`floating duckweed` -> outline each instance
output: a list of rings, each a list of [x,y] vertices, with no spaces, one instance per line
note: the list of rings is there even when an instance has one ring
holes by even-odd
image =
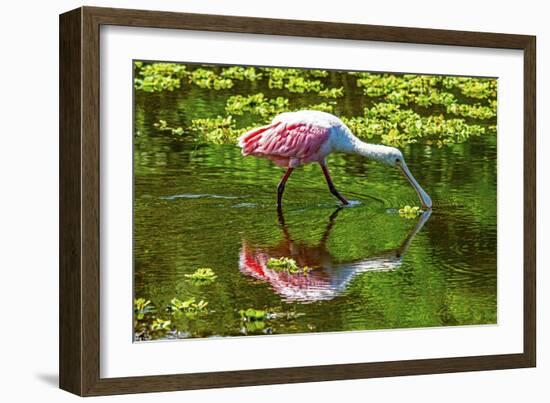
[[[284,80],[292,69],[287,70],[283,69],[272,68],[264,70],[269,74],[268,84],[269,88],[274,89],[282,89],[284,85]]]
[[[408,92],[404,90],[395,90],[397,91],[393,91],[386,95],[385,99],[389,102],[396,104],[399,104],[408,105],[409,101],[410,101],[410,97]]]
[[[395,88],[397,87],[397,77],[392,75],[383,75],[367,73],[357,73],[357,86],[363,88],[364,93],[369,96],[374,97],[380,97],[389,93]]]
[[[375,101],[358,116],[339,116],[356,136],[364,140],[398,146],[414,143],[441,146],[460,143],[474,136],[493,135],[496,131],[496,126],[480,123],[495,119],[497,107],[496,96],[497,80],[489,78],[451,77],[407,74],[401,75],[360,72],[349,72],[349,76],[354,77],[357,87]],[[147,91],[177,90],[184,82],[213,90],[233,88],[234,80],[253,82],[263,80],[271,88],[283,90],[289,93],[313,93],[321,99],[326,97],[329,101],[305,106],[301,99],[281,96],[269,98],[260,92],[248,95],[235,94],[227,98],[224,116],[193,119],[188,127],[183,127],[161,120],[153,125],[160,131],[175,135],[195,133],[199,140],[216,144],[234,143],[239,136],[252,128],[264,125],[279,113],[304,109],[310,109],[333,113],[338,110],[338,99],[344,96],[344,87],[327,88],[329,72],[325,70],[312,70],[231,66],[222,68],[185,66],[173,63],[158,63],[136,62],[136,89]],[[464,102],[464,97],[477,100],[475,104]]]
[[[263,70],[269,75],[268,84],[269,88],[274,89],[286,89],[290,92],[296,93],[313,92],[318,92],[322,90],[324,86],[322,82],[316,79],[312,80],[311,78],[320,78],[328,76],[328,72],[321,70],[308,70],[292,69],[270,68],[264,68]]]
[[[195,284],[198,285],[210,284],[210,283],[214,282],[217,277],[214,271],[210,268],[198,268],[194,273],[190,274],[185,274],[185,277]]]
[[[344,96],[344,90],[343,86],[338,88],[329,88],[319,91],[318,95],[325,98],[339,98]]]
[[[266,311],[262,310],[258,310],[250,308],[249,308],[245,310],[240,310],[239,313],[242,319],[246,321],[262,321],[266,319],[267,315]]]
[[[365,108],[365,116],[370,119],[374,119],[377,125],[382,125],[382,131],[381,138],[383,143],[397,146],[416,142],[422,140],[427,144],[433,144],[440,146],[447,144],[454,144],[463,142],[470,137],[483,135],[487,133],[487,127],[475,124],[467,124],[464,119],[456,118],[447,119],[442,115],[431,115],[427,117],[422,116],[410,109],[401,109],[399,105],[384,103],[379,103],[370,108]]]
[[[497,83],[496,79],[486,78],[455,77],[454,77],[442,77],[442,84],[447,88],[451,88],[455,87],[459,89],[464,96],[477,99],[495,98],[497,94]]]
[[[257,68],[252,67],[231,66],[233,67],[224,68],[221,75],[224,78],[240,80],[257,81],[262,79],[263,77],[262,73],[257,71]]]
[[[412,207],[408,205],[407,205],[400,209],[399,210],[399,215],[405,218],[410,219],[415,218],[422,213],[422,211],[418,206],[414,206]]]
[[[169,320],[164,320],[160,318],[155,318],[157,319],[154,319],[150,326],[151,331],[156,332],[166,332],[170,330],[171,321]]]
[[[185,77],[188,73],[184,65],[172,63],[160,63],[144,64],[141,62],[135,62],[134,66],[136,70],[136,77],[134,80],[134,85],[136,89],[148,92],[157,92],[165,90],[172,91],[180,87],[181,83],[181,79]]]
[[[239,313],[243,325],[244,325],[241,331],[245,334],[254,333],[260,331],[264,331],[266,328],[266,320],[268,319],[267,312],[263,310],[258,310],[251,308],[244,310],[240,310]]]
[[[267,263],[267,268],[277,271],[283,271],[291,273],[298,273],[299,269],[294,259],[286,257],[282,257],[277,259],[275,258],[270,258]]]
[[[238,311],[239,313],[242,325],[241,332],[245,334],[252,334],[258,331],[270,334],[274,331],[272,328],[267,326],[274,321],[293,321],[306,315],[303,313],[299,313],[295,311],[281,312],[277,312],[273,309],[265,310],[261,310],[250,308]]]
[[[135,316],[137,320],[143,320],[146,315],[149,314],[156,312],[156,308],[152,304],[150,300],[146,300],[143,298],[139,298],[134,300],[134,310]]]
[[[289,92],[293,93],[316,92],[320,92],[323,88],[323,83],[319,80],[308,80],[301,76],[290,76],[287,81],[287,82],[284,86]]]
[[[278,97],[273,99],[267,99],[262,92],[253,95],[245,96],[239,95],[231,96],[227,101],[225,110],[229,113],[236,115],[242,115],[246,112],[261,116],[263,118],[268,118],[273,117],[281,112],[288,111],[289,105],[288,99],[282,97]]]
[[[287,82],[290,78],[300,74],[300,70],[296,69],[267,68],[265,68],[266,73],[268,73],[268,84],[269,88],[276,89],[283,89],[286,80]]]
[[[461,143],[471,137],[484,135],[495,131],[494,126],[490,126],[467,123],[463,118],[446,118],[442,115],[422,116],[411,109],[402,109],[400,105],[391,103],[377,103],[373,107],[364,109],[364,116],[342,117],[342,120],[356,136],[365,140],[380,139],[382,143],[394,146],[401,146],[412,143],[421,142],[440,146]],[[196,119],[192,121],[191,130],[196,132],[209,142],[217,144],[232,143],[242,134],[251,128],[263,125],[266,121],[256,123],[244,128],[238,128],[236,123],[231,114],[226,117]],[[267,100],[261,93],[247,97],[239,96],[231,97],[226,106],[227,110],[236,115],[240,115],[247,111],[270,119],[275,115],[288,109],[286,99]],[[464,108],[452,109],[456,114],[480,117],[487,113],[487,109]],[[334,103],[324,103],[309,105],[304,109],[318,110],[326,112],[334,112]],[[175,134],[184,133],[182,128],[172,128],[165,123],[160,122],[159,130],[170,131]]]
[[[134,83],[135,89],[150,92],[159,92],[165,90],[172,91],[181,87],[182,79],[187,78],[189,83],[204,88],[219,90],[222,89],[228,89],[232,87],[234,79],[239,80],[257,81],[262,79],[263,75],[253,67],[243,67],[235,66],[223,69],[220,75],[207,68],[198,68],[191,71],[187,70],[185,65],[173,63],[151,63],[135,62],[136,76]]]
[[[452,104],[448,105],[446,109],[448,113],[481,120],[492,119],[496,117],[496,107],[491,106],[487,106],[476,104],[477,105],[461,104]]]
[[[171,331],[171,321],[160,318],[155,315],[157,310],[150,300],[147,300],[143,298],[138,298],[134,300],[134,320],[135,338],[138,340],[150,340],[153,338],[163,337],[167,332]]]
[[[395,99],[400,100],[407,98],[411,98],[420,94],[424,94],[434,89],[439,85],[441,78],[436,76],[403,75],[364,73],[354,73],[357,78],[357,86],[363,89],[364,93],[372,97],[382,97],[396,92],[400,95],[394,94]]]
[[[189,319],[195,319],[197,316],[202,315],[207,313],[206,309],[208,302],[201,300],[196,302],[196,298],[192,297],[182,301],[177,298],[173,298],[170,302],[170,304],[166,309],[173,314],[182,314]]]
[[[343,117],[341,119],[348,128],[358,137],[364,139],[369,139],[382,136],[385,132],[386,122],[380,120],[375,118],[367,118],[363,116],[356,116],[351,118]]]
[[[280,258],[270,258],[267,263],[267,267],[272,270],[279,272],[284,272],[292,274],[302,273],[305,274],[312,270],[309,266],[299,267],[294,259],[286,257],[282,257]]]
[[[427,94],[444,88],[449,90],[458,89],[463,95],[471,98],[484,99],[496,97],[497,83],[495,79],[466,77],[454,77],[415,75],[409,74],[401,75],[368,73],[365,72],[361,73],[349,73],[357,77],[357,86],[363,88],[364,93],[372,97],[381,97],[389,94],[395,91],[402,91],[404,95],[414,94],[418,95]]]
[[[233,82],[231,79],[222,77],[217,75],[214,71],[203,68],[199,68],[191,72],[189,76],[189,81],[194,84],[201,88],[216,89],[214,90],[228,89],[233,87]]]
[[[458,102],[453,94],[435,89],[431,89],[425,93],[422,93],[415,96],[411,97],[411,102],[414,102],[418,105],[424,107],[429,107],[433,105],[442,105],[448,107],[454,105]]]
[[[496,80],[492,79],[460,77],[442,77],[409,75],[397,76],[386,74],[359,73],[357,77],[357,85],[363,88],[365,94],[374,97],[384,97],[385,103],[408,106],[410,102],[422,107],[429,107],[440,104],[446,108],[447,113],[480,120],[493,119],[496,115],[496,103],[495,99],[497,86]],[[444,91],[443,89],[458,89],[464,96],[481,100],[488,99],[488,105],[472,105],[460,103],[452,93]]]
[[[181,135],[184,133],[184,129],[181,127],[173,127],[169,126],[167,122],[164,120],[158,120],[160,121],[152,125],[160,131],[165,131],[175,135]]]
[[[301,73],[307,75],[305,76],[315,77],[319,78],[326,77],[329,75],[328,71],[324,70],[315,69],[312,69],[308,70],[297,70]]]
[[[239,136],[245,132],[245,129],[236,129],[235,123],[231,115],[226,116],[228,117],[223,117],[219,116],[215,118],[193,119],[191,125],[191,130],[199,134],[204,139],[211,143],[218,144],[222,144],[233,143]]]

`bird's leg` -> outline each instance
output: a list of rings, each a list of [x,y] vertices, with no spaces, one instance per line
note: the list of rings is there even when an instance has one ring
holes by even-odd
[[[321,163],[321,167],[323,171],[328,186],[331,193],[341,201],[344,205],[348,205],[349,203],[338,191],[335,187],[327,167],[325,164]]]
[[[291,174],[294,169],[295,168],[289,167],[287,170],[279,183],[278,187],[277,198],[277,207],[279,211],[282,207],[282,198],[284,191],[286,183]]]
[[[278,218],[279,224],[284,236],[284,238],[287,242],[291,242],[290,235],[290,234],[284,218],[284,214],[283,213],[282,208],[278,208],[277,212],[278,214]]]
[[[321,245],[325,245],[328,239],[334,225],[335,218],[336,218],[338,214],[343,208],[342,206],[338,206],[336,210],[330,215],[325,231],[319,243]]]

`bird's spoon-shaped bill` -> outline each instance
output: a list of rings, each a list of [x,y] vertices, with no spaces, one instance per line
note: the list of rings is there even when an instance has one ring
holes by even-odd
[[[398,165],[404,175],[411,184],[415,190],[419,197],[422,204],[423,208],[428,209],[432,209],[432,202],[429,196],[422,188],[416,180],[404,162],[398,163]]]

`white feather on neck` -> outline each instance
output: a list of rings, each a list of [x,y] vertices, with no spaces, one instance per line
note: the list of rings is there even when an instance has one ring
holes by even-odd
[[[395,148],[387,146],[375,144],[371,144],[360,141],[358,141],[355,145],[353,152],[370,159],[380,162],[393,165],[395,157]]]
[[[345,128],[336,139],[334,146],[335,151],[353,154],[357,154],[376,161],[388,164],[393,164],[396,153],[398,150],[392,147],[375,144],[371,144],[361,141],[350,132],[349,129]]]

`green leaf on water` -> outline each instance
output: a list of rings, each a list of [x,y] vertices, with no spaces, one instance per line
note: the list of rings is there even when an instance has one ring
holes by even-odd
[[[414,206],[412,207],[408,205],[407,205],[400,209],[399,210],[399,215],[402,217],[409,219],[415,218],[422,213],[422,211],[419,206]]]
[[[216,280],[217,276],[214,271],[210,268],[200,268],[191,274],[185,274],[185,277],[195,285],[204,285],[213,283]]]

